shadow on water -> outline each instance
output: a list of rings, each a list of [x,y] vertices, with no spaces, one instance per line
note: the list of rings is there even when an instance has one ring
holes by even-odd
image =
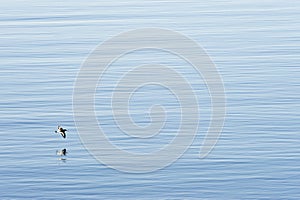
[[[64,161],[62,162],[66,162],[67,158],[66,159],[67,153],[68,155],[67,149],[63,148],[65,149],[58,150],[56,151],[56,155],[60,156],[59,160]]]

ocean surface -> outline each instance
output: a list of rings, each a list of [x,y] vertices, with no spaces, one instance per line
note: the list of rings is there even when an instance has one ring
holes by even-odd
[[[300,52],[300,2],[295,0],[280,1],[276,0],[243,0],[182,1],[174,0],[142,1],[138,0],[104,1],[31,1],[13,0],[0,4],[0,123],[1,127],[0,142],[0,199],[300,199]],[[152,105],[161,104],[168,113],[166,117],[153,115],[153,119],[163,119],[165,124],[160,133],[149,138],[131,139],[117,127],[111,111],[111,95],[115,92],[113,85],[132,67],[148,63],[174,66],[191,85],[198,100],[200,114],[198,130],[193,142],[179,159],[171,164],[152,172],[144,173],[129,173],[111,167],[95,159],[82,143],[75,123],[73,111],[73,91],[77,76],[83,63],[94,49],[100,44],[123,32],[150,27],[172,30],[184,35],[198,43],[206,52],[215,64],[224,84],[226,100],[226,117],[222,133],[215,147],[207,157],[199,159],[199,151],[208,129],[211,115],[210,95],[203,79],[185,62],[178,57],[167,52],[150,49],[129,53],[112,64],[103,80],[108,86],[99,85],[95,91],[95,111],[99,124],[110,141],[119,148],[129,152],[147,154],[160,149],[172,141],[180,124],[180,105],[172,93],[159,85],[151,84],[140,88],[131,96],[130,105],[131,120],[138,125],[144,127],[150,124],[149,109]],[[68,129],[66,139],[55,133],[58,124]],[[55,152],[67,148],[68,154],[63,159]],[[149,74],[142,74],[140,79]]]

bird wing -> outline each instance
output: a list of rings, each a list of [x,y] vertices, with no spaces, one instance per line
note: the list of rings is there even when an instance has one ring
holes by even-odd
[[[63,138],[66,138],[66,134],[64,132],[60,132]]]

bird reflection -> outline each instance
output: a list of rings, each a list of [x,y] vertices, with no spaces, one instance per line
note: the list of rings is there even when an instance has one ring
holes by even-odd
[[[62,156],[66,156],[67,152],[68,153],[66,149],[63,149],[59,151],[56,151],[57,155]]]

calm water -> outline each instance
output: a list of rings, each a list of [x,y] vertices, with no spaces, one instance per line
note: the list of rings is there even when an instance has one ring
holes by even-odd
[[[300,3],[296,1],[233,1],[218,0],[210,1],[123,1],[113,3],[109,1],[96,2],[74,1],[63,2],[57,1],[29,2],[15,0],[1,5],[0,18],[0,56],[1,60],[0,77],[0,123],[2,130],[0,136],[0,199],[22,199],[26,198],[43,199],[183,199],[299,199],[300,171],[300,115],[299,93],[300,89],[300,21]],[[171,165],[155,172],[139,174],[125,173],[110,168],[96,161],[83,147],[76,129],[73,116],[72,103],[73,86],[78,72],[83,61],[98,44],[121,32],[144,27],[155,27],[172,29],[186,35],[197,42],[204,48],[215,63],[223,79],[227,100],[227,114],[225,126],[217,145],[206,159],[198,159],[199,149],[208,126],[210,111],[209,95],[203,81],[191,71],[183,71],[197,93],[200,102],[201,118],[198,134],[191,146],[181,158]],[[106,105],[109,98],[99,91],[96,104],[98,119],[111,134],[110,139],[121,148],[149,152],[158,148],[171,138],[167,133],[172,133],[178,126],[178,110],[176,101],[168,98],[160,88],[150,86],[142,89],[134,98],[138,104],[132,107],[133,120],[142,125],[150,120],[141,114],[153,103],[164,103],[167,109],[173,109],[166,123],[165,134],[147,144],[130,142],[125,142],[117,131],[110,113],[105,111]],[[122,72],[132,65],[156,61],[160,63],[181,66],[179,59],[166,55],[162,52],[145,51],[122,60],[115,64],[108,78],[113,81],[119,79]],[[64,140],[58,135],[53,133],[58,123],[68,129],[68,138]],[[66,147],[69,153],[65,162],[60,160],[55,151]],[[150,99],[140,94],[152,95]]]

